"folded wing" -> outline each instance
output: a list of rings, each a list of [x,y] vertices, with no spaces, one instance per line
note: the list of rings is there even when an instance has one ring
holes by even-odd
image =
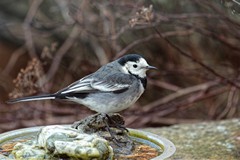
[[[90,75],[81,79],[78,81],[72,84],[66,88],[58,92],[58,93],[63,94],[80,93],[84,93],[103,92],[115,92],[123,90],[127,90],[132,84],[133,82],[133,78],[129,75],[121,73],[116,73],[118,74],[115,74],[103,77],[97,78],[92,78],[94,77]]]

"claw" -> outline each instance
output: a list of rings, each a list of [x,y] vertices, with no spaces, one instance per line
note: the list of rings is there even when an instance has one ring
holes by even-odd
[[[129,132],[128,129],[121,124],[117,122],[113,119],[107,114],[105,115],[112,126],[115,127],[123,132],[125,132],[123,131]]]
[[[129,132],[127,128],[113,120],[108,114],[105,114],[103,120],[106,126],[106,130],[108,131],[111,136],[113,142],[119,147],[123,147],[122,143],[125,143],[121,141],[122,140],[117,139],[115,135],[117,134],[115,133],[111,130],[110,126],[111,124],[111,127],[114,127],[122,131],[123,134],[125,132],[123,131]]]

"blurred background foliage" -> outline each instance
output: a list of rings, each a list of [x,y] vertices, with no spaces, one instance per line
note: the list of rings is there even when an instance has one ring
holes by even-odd
[[[125,117],[127,126],[137,128],[170,125],[178,123],[189,123],[199,121],[226,119],[240,116],[239,98],[240,60],[240,1],[234,0],[180,0],[135,0],[131,1],[123,0],[119,1],[115,0],[36,0],[24,0],[20,1],[10,0],[1,0],[0,5],[0,118],[0,132],[19,128],[39,125],[71,123],[82,118],[94,113],[86,108],[78,105],[53,101],[43,101],[6,105],[5,101],[10,98],[54,92],[64,87],[99,68],[100,66],[128,53],[138,53],[144,56],[151,65],[158,67],[160,71],[150,71],[147,90],[136,104],[122,113]]]

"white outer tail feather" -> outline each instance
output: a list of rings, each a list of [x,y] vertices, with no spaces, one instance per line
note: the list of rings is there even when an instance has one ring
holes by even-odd
[[[28,97],[18,98],[7,101],[8,104],[11,104],[21,102],[35,101],[40,100],[46,100],[55,99],[55,96],[53,95],[41,95],[37,96],[32,96]]]

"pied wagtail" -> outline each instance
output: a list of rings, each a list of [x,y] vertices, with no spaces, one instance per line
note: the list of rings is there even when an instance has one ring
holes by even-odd
[[[99,113],[105,113],[105,114],[118,112],[126,109],[137,101],[144,91],[146,87],[147,83],[146,75],[146,71],[150,69],[156,69],[156,67],[150,66],[143,57],[137,54],[128,54],[118,59],[103,66],[95,72],[86,76],[79,80],[73,83],[67,87],[55,93],[51,94],[26,97],[9,100],[7,103],[13,103],[30,101],[39,100],[56,99],[72,101],[83,105]]]

